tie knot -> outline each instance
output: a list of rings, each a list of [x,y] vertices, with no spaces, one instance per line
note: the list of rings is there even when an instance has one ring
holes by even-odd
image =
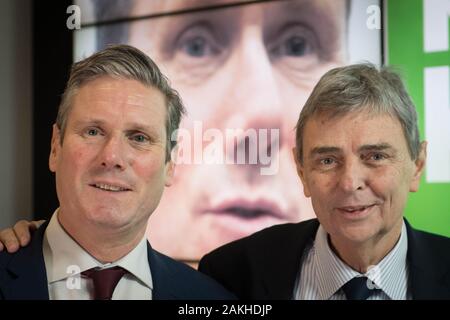
[[[342,286],[342,288],[348,300],[366,300],[370,296],[381,289],[376,288],[372,281],[367,278],[368,277],[356,277],[350,280]]]
[[[123,275],[127,273],[127,271],[120,267],[116,266],[111,268],[105,269],[97,269],[93,268],[85,271],[82,274],[92,279],[94,288],[94,300],[110,300],[117,284],[120,280]]]

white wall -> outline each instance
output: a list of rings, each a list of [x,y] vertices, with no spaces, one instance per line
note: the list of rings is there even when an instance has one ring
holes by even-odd
[[[28,218],[32,216],[32,85],[32,44],[31,21],[32,11],[31,0],[0,0],[0,229],[11,225],[20,218]]]

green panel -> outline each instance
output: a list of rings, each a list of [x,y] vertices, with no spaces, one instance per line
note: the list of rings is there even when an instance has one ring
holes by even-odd
[[[389,64],[397,66],[402,70],[409,91],[418,109],[419,121],[419,129],[424,139],[424,71],[425,67],[450,65],[450,52],[425,53],[423,47],[423,5],[422,0],[387,0],[387,56]],[[419,192],[411,195],[407,206],[405,215],[412,224],[417,228],[444,235],[450,236],[450,183],[427,183],[423,176]],[[442,137],[448,139],[450,137]]]

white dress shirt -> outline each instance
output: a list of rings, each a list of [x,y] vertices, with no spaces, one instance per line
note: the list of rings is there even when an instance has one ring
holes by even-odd
[[[377,291],[368,298],[368,300],[386,300],[388,299],[399,300],[411,299],[408,289],[408,267],[406,259],[408,245],[406,227],[403,222],[401,235],[395,246],[377,265],[370,268],[367,273],[363,275],[353,269],[340,259],[331,249],[328,242],[328,235],[321,225],[319,227],[314,242],[309,245],[305,250],[302,258],[301,271],[297,279],[294,291],[294,299],[301,300],[346,300],[345,295],[341,287],[348,281],[357,276],[365,276],[373,283],[368,283],[381,290]]]
[[[93,283],[91,279],[80,274],[83,272],[94,267],[103,268],[107,268],[115,266],[120,266],[129,272],[120,279],[113,293],[112,300],[127,300],[131,299],[142,300],[152,300],[153,283],[147,253],[147,241],[145,236],[134,249],[125,256],[114,263],[103,264],[97,260],[87,252],[72,238],[65,231],[60,224],[57,217],[58,211],[57,209],[49,223],[44,236],[43,251],[48,283],[49,296],[50,300],[86,300],[93,299]]]

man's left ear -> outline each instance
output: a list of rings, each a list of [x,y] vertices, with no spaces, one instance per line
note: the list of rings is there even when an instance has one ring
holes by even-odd
[[[303,185],[303,192],[305,196],[306,197],[310,197],[311,195],[307,181],[304,174],[304,167],[299,158],[298,157],[298,152],[295,146],[292,150],[293,157],[295,162],[296,166],[297,173]]]
[[[166,174],[165,181],[165,186],[168,187],[172,185],[174,179],[175,163],[173,160],[169,160],[165,165]]]
[[[61,141],[60,143],[61,135],[60,131],[55,123],[54,125],[53,123],[53,128],[51,142],[51,149],[49,157],[49,167],[51,172],[56,172],[56,171],[58,160],[59,155],[61,147]]]
[[[425,168],[427,152],[427,142],[423,141],[420,146],[420,148],[418,156],[414,163],[414,173],[410,186],[410,192],[418,192],[421,176]]]

